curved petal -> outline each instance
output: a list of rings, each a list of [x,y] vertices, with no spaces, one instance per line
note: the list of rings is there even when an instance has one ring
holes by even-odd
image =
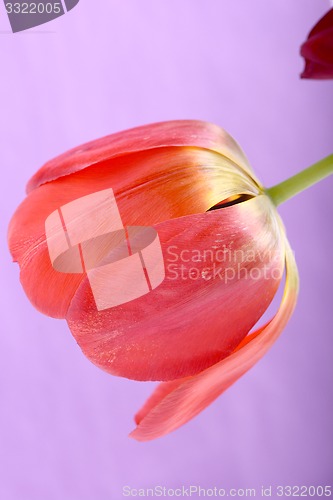
[[[239,166],[254,179],[254,174],[241,148],[228,133],[221,128],[213,124],[205,122],[192,120],[178,120],[147,125],[113,134],[77,147],[63,154],[48,162],[32,177],[27,186],[27,193],[41,185],[59,178],[82,170],[93,165],[99,164],[120,156],[167,147],[195,147],[210,150],[219,154]],[[141,178],[141,172],[136,169],[137,178]],[[110,168],[115,165],[111,163]]]
[[[301,55],[305,58],[306,62],[305,68],[301,76],[303,78],[307,78],[328,79],[333,77],[333,26],[331,29],[326,31],[322,34],[319,34],[311,38],[302,45],[301,50]]]
[[[316,35],[312,37],[306,42],[302,45],[301,50],[301,54],[304,58],[309,59],[314,63],[317,63],[321,65],[326,65],[330,68],[333,64],[333,24],[332,27],[324,32],[320,34]]]
[[[14,259],[21,266],[21,282],[29,298],[35,307],[44,313],[57,318],[63,318],[76,291],[84,276],[59,273],[52,268],[47,248],[45,232],[45,220],[55,210],[76,199],[107,188],[113,188],[122,221],[125,226],[136,225],[151,225],[161,221],[194,213],[204,212],[223,199],[242,192],[256,195],[258,191],[250,178],[230,161],[211,151],[180,147],[169,148],[134,154],[110,160],[108,164],[90,168],[45,184],[31,192],[14,214],[9,227],[9,246]],[[136,171],[142,173],[139,179]]]
[[[311,31],[306,42],[304,42],[301,48],[301,54],[305,59],[306,63],[305,68],[301,76],[303,78],[307,78],[328,79],[333,77],[333,9],[331,9],[315,26]]]
[[[295,259],[288,243],[286,240],[286,280],[284,294],[279,310],[273,319],[262,328],[245,338],[235,351],[227,358],[196,376],[177,381],[169,382],[160,385],[152,396],[136,416],[137,428],[129,435],[138,441],[148,441],[162,436],[176,429],[194,417],[211,403],[255,364],[269,349],[276,340],[290,319],[296,303],[298,288],[298,274]]]
[[[331,8],[316,24],[312,29],[309,34],[308,39],[325,31],[332,28],[333,26],[333,8]]]
[[[333,67],[329,67],[329,66],[317,63],[314,62],[310,60],[306,60],[306,63],[305,68],[301,75],[301,78],[306,79],[321,79],[319,80],[329,79],[333,78]]]
[[[229,355],[243,339],[265,311],[275,294],[283,273],[284,262],[283,235],[278,225],[276,211],[267,196],[259,196],[245,202],[203,214],[187,216],[164,222],[155,226],[161,243],[165,262],[166,276],[162,284],[148,293],[136,299],[109,309],[98,311],[88,279],[82,283],[71,303],[67,316],[68,323],[73,334],[84,353],[93,363],[112,374],[140,380],[170,380],[198,373]],[[90,279],[98,276],[99,270],[91,272]],[[108,288],[106,279],[103,284],[107,296]]]
[[[71,200],[72,192],[71,188],[61,190],[52,184],[48,184],[33,192],[17,209],[11,220],[8,231],[8,244],[14,261],[19,263],[20,269],[20,279],[25,292],[33,306],[43,313],[56,318],[64,318],[74,294],[85,275],[58,273],[52,266],[48,251],[45,233],[45,222],[48,216],[61,205]]]

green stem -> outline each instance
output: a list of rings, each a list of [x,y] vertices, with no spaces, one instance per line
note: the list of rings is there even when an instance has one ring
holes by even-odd
[[[284,202],[290,198],[303,191],[333,173],[333,154],[321,160],[303,171],[280,183],[266,190],[266,194],[270,197],[276,206]]]

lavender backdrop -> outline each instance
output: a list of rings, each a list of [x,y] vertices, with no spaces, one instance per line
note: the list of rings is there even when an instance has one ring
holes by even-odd
[[[184,484],[241,488],[273,484],[332,484],[333,453],[332,440],[332,357],[333,353],[332,324],[332,219],[333,215],[332,178],[290,201],[281,210],[299,264],[302,286],[297,310],[279,342],[253,370],[199,417],[172,435],[146,445],[126,438],[132,427],[132,415],[150,393],[153,385],[112,378],[85,360],[64,322],[44,317],[32,308],[19,285],[18,268],[11,262],[6,243],[6,227],[15,207],[23,199],[26,180],[48,159],[73,146],[102,135],[144,123],[177,118],[198,118],[221,124],[240,142],[266,186],[279,181],[332,152],[333,82],[302,81],[297,77],[304,65],[298,54],[299,46],[314,23],[330,8],[328,0],[83,0],[70,13],[49,24],[21,34],[11,35],[3,4],[0,8],[1,80],[0,106],[1,112],[1,323],[0,498],[7,500],[117,500],[122,498],[122,486],[145,487],[162,484],[172,488]]]

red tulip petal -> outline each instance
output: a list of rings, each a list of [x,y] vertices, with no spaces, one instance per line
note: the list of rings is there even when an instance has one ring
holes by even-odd
[[[162,436],[176,429],[194,417],[211,403],[256,363],[269,349],[276,340],[286,325],[293,312],[296,303],[298,287],[298,276],[297,269],[293,254],[287,241],[286,244],[286,281],[284,295],[279,310],[273,319],[264,327],[245,338],[241,345],[227,358],[194,377],[189,377],[185,379],[161,384],[136,416],[137,428],[129,435],[139,441],[148,441]]]
[[[60,318],[65,316],[71,300],[84,276],[73,274],[64,274],[52,269],[46,243],[45,222],[48,216],[55,210],[76,199],[101,190],[112,188],[116,198],[124,226],[139,225],[151,225],[157,222],[194,213],[202,213],[220,201],[238,193],[248,193],[257,194],[258,190],[250,177],[230,161],[213,152],[196,148],[183,148],[179,147],[155,150],[148,153],[143,152],[113,159],[106,164],[90,168],[45,184],[31,192],[15,213],[9,228],[9,244],[14,260],[19,262],[21,269],[21,281],[28,296],[35,307],[44,313],[54,317]],[[136,171],[141,172],[141,178],[137,177]]]
[[[313,37],[303,44],[301,48],[301,55],[306,59],[306,65],[301,77],[306,78],[329,79],[333,77],[333,28],[332,28],[323,34]]]
[[[316,25],[310,33],[307,40],[301,47],[301,55],[305,58],[306,62],[305,68],[300,77],[304,78],[328,79],[333,77],[333,9],[331,9]]]
[[[167,221],[155,226],[161,242],[166,268],[166,277],[162,284],[147,294],[130,302],[98,312],[88,279],[82,283],[71,303],[67,317],[70,329],[84,353],[92,362],[112,374],[140,380],[170,380],[198,373],[229,355],[247,334],[269,305],[276,291],[282,275],[284,263],[283,237],[277,223],[276,211],[267,196],[259,196],[248,201],[204,214],[198,214]],[[178,255],[183,260],[175,262]]]
[[[254,178],[253,172],[241,148],[228,133],[218,126],[206,122],[191,120],[179,120],[159,123],[138,127],[108,136],[88,143],[75,148],[46,163],[32,178],[28,183],[27,190],[29,192],[41,185],[59,178],[82,170],[90,166],[102,163],[117,157],[144,151],[146,152],[158,148],[171,147],[195,147],[210,150],[218,153],[238,165],[246,172]],[[141,178],[141,172],[136,168],[131,178]]]
[[[308,39],[325,31],[332,28],[333,26],[333,8],[331,8],[316,24],[310,32],[308,36]]]
[[[332,79],[333,77],[333,67],[329,68],[328,66],[321,65],[317,63],[313,63],[312,61],[306,61],[306,65],[304,70],[302,74],[301,73],[301,78],[306,79],[314,79],[321,80]]]

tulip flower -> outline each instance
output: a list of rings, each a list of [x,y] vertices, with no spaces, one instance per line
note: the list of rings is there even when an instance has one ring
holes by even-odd
[[[306,63],[305,68],[300,78],[315,79],[329,79],[333,78],[333,7],[323,18],[322,17],[309,34],[307,39],[301,47],[301,54],[304,58]]]
[[[13,259],[19,263],[21,282],[30,301],[41,312],[55,318],[65,318],[73,335],[86,357],[96,365],[111,374],[141,381],[154,380],[161,383],[136,417],[137,426],[130,436],[138,440],[154,439],[172,431],[198,414],[248,370],[267,352],[285,327],[295,307],[298,287],[297,266],[276,207],[280,203],[332,172],[332,156],[277,186],[266,191],[255,175],[239,145],[222,129],[212,124],[196,121],[175,121],[150,125],[115,134],[74,149],[49,162],[36,173],[28,183],[27,196],[14,215],[9,227],[9,244]],[[264,326],[254,328],[273,299],[285,273],[283,300],[275,316]]]

